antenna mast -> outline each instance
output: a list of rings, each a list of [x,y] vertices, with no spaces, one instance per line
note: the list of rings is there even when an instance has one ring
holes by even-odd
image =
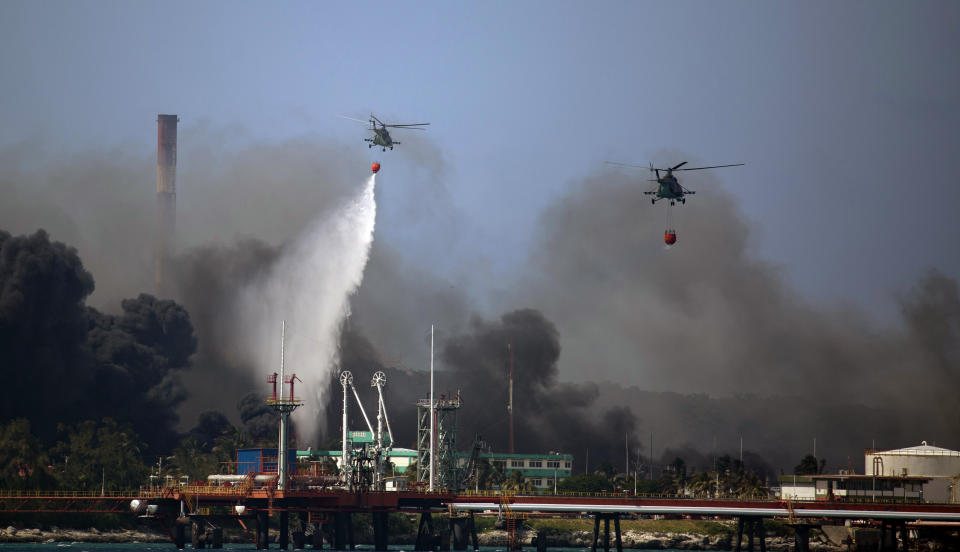
[[[509,372],[508,395],[509,430],[509,450],[510,454],[514,454],[514,419],[513,415],[514,411],[513,404],[513,384],[514,374],[513,369],[514,365],[513,360],[513,355],[512,340],[508,343],[509,361]]]

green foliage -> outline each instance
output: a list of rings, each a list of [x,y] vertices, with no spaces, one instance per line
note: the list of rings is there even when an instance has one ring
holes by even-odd
[[[409,484],[417,483],[418,462],[414,458],[408,466],[404,474]]]
[[[174,450],[171,459],[171,473],[179,478],[184,477],[190,481],[205,481],[207,475],[219,473],[220,459],[217,454],[207,451],[205,445],[193,438],[189,437],[182,440]]]
[[[513,491],[519,493],[531,492],[536,488],[526,479],[521,470],[511,470],[509,474],[503,482],[501,486],[504,490]]]
[[[558,492],[599,492],[612,491],[614,486],[610,479],[599,473],[592,474],[579,474],[563,480],[559,482],[557,488]]]
[[[603,475],[609,479],[613,477],[616,471],[612,464],[609,462],[604,462],[598,467],[597,472]]]
[[[729,523],[705,520],[677,520],[625,519],[620,522],[622,531],[629,531],[661,533],[689,533],[712,536],[723,536],[731,534],[734,530],[733,526]],[[594,521],[588,518],[533,518],[527,521],[534,530],[555,533],[568,533],[576,531],[592,532]]]
[[[41,447],[37,438],[31,433],[29,420],[19,418],[10,421],[0,427],[0,488],[9,490],[48,489],[56,486],[56,481],[50,474],[48,470],[48,459]]]
[[[94,491],[119,491],[136,489],[146,481],[149,470],[141,458],[142,443],[129,424],[121,425],[109,418],[105,418],[99,423],[91,420],[80,422],[75,428],[62,424],[58,427],[63,439],[52,449],[51,454],[56,463],[56,471],[62,487],[71,490]]]
[[[413,533],[415,534],[418,528],[417,524],[413,520],[409,515],[398,512],[388,514],[388,534],[395,535],[401,535]]]
[[[229,424],[219,430],[220,434],[213,437],[212,441],[203,441],[197,438],[196,434],[188,436],[181,440],[170,458],[169,470],[165,470],[165,474],[173,475],[178,478],[186,477],[189,481],[205,481],[208,475],[222,473],[232,473],[235,468],[233,464],[236,460],[237,450],[250,446],[250,440],[242,433]]]
[[[815,475],[824,473],[825,463],[826,465],[826,459],[822,459],[819,463],[815,456],[808,454],[802,458],[799,464],[794,469],[794,475]]]

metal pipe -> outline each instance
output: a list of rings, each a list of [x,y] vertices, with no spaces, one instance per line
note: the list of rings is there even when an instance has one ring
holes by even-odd
[[[371,434],[374,434],[374,430],[364,409],[361,402],[357,391],[355,386],[351,382],[350,386],[356,399],[364,419]]]
[[[206,476],[208,481],[219,483],[232,482],[241,482],[247,480],[248,476],[247,475],[225,474],[214,474]],[[261,483],[266,483],[275,479],[276,475],[260,474],[253,477],[254,481]]]
[[[390,443],[387,447],[388,450],[392,449],[392,446],[394,442],[394,438],[392,432],[383,397],[381,392],[379,397],[380,403],[383,409],[383,414],[387,429],[389,439]]]
[[[341,462],[344,486],[350,487],[350,460],[348,454],[347,435],[348,413],[348,396],[347,391],[348,381],[352,379],[352,374],[348,371],[342,371],[340,377],[340,381],[343,388],[342,417],[342,451]]]

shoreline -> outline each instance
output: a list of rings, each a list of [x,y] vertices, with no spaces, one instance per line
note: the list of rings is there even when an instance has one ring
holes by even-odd
[[[92,527],[87,529],[63,529],[52,527],[46,530],[8,526],[0,530],[0,543],[57,543],[62,542],[97,543],[171,543],[171,538],[165,532],[149,529],[125,529],[102,531]],[[628,530],[622,533],[623,549],[664,550],[732,550],[735,544],[733,535],[708,535],[686,532],[652,532]],[[589,548],[593,532],[581,531],[570,532],[545,534],[548,548]],[[480,546],[505,547],[507,543],[507,531],[494,529],[479,533],[478,538]],[[787,551],[793,549],[793,539],[779,536],[766,536],[767,549],[773,551]],[[846,548],[821,540],[810,539],[810,551],[835,552]],[[537,531],[525,530],[520,532],[523,548],[536,551]],[[249,536],[242,532],[231,530],[224,533],[224,543],[251,543]],[[391,541],[395,544],[413,544],[413,540],[406,535],[397,535]],[[276,543],[276,535],[272,534],[271,542]]]

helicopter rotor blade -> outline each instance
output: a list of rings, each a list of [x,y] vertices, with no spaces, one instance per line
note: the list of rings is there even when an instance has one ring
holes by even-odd
[[[645,166],[639,165],[631,164],[616,162],[609,161],[605,161],[605,164],[616,166],[634,168],[646,168]]]
[[[407,130],[420,130],[422,131],[427,129],[416,127],[399,126],[393,125],[386,125],[386,127]]]
[[[351,117],[340,115],[338,115],[339,117],[350,120],[366,124],[367,123],[369,123],[369,120],[362,120]]]
[[[684,161],[667,170],[671,170],[671,171],[679,169],[681,167],[687,163],[687,161]]]
[[[374,115],[371,112],[370,117],[370,119],[377,122],[378,123],[382,126],[386,126],[385,124]]]
[[[414,127],[427,126],[431,123],[417,123],[415,124],[393,124],[385,125],[383,126],[394,128],[405,128]],[[419,130],[424,130],[423,128]]]
[[[731,164],[711,166],[695,167],[679,169],[674,169],[677,170],[684,171],[693,170],[697,170],[717,168],[740,166],[746,165],[743,163],[736,164]]]

